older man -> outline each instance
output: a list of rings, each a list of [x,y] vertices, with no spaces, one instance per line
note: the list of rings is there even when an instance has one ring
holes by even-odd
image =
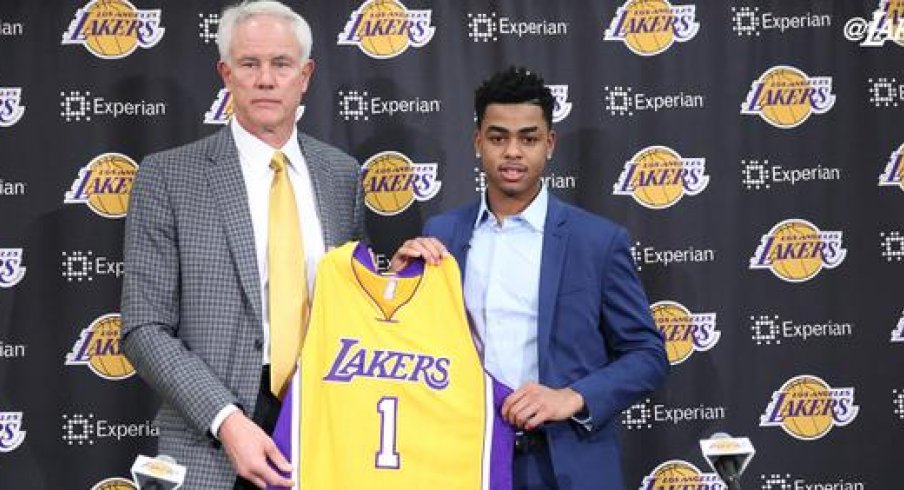
[[[260,1],[233,6],[223,11],[218,34],[219,72],[234,101],[234,118],[226,128],[204,139],[147,157],[142,163],[132,193],[125,240],[126,270],[122,309],[124,320],[122,347],[137,371],[163,399],[156,421],[160,429],[159,450],[188,467],[185,488],[248,488],[292,484],[272,468],[291,469],[268,436],[279,408],[279,400],[301,344],[316,264],[327,248],[361,236],[363,220],[357,162],[349,156],[296,130],[296,112],[313,74],[311,30],[303,18],[280,2]]]

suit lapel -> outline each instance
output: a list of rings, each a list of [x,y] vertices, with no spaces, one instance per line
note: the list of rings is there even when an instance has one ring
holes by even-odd
[[[467,264],[467,257],[469,250],[470,242],[474,229],[474,225],[480,205],[479,201],[473,205],[467,207],[459,217],[452,232],[451,241],[449,245],[449,251],[455,258],[459,265],[463,281]]]
[[[538,354],[541,383],[544,379],[543,373],[547,370],[546,361],[553,328],[553,316],[558,296],[568,239],[567,216],[566,208],[554,196],[550,195],[544,229],[544,238],[542,250],[539,285],[538,324]]]
[[[314,192],[316,205],[323,232],[324,244],[328,248],[336,243],[338,235],[336,228],[337,224],[332,219],[333,213],[328,208],[327,202],[331,199],[328,195],[329,183],[333,181],[329,162],[320,151],[317,151],[316,145],[312,144],[299,132],[299,143],[308,171]]]
[[[252,306],[258,324],[262,323],[261,287],[258,270],[253,231],[247,192],[242,174],[237,150],[228,125],[215,136],[208,156],[210,165],[207,174],[210,186],[220,218],[225,227],[229,249],[237,269],[243,292]]]

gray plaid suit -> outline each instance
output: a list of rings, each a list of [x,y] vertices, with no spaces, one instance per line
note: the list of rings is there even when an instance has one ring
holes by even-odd
[[[228,126],[207,138],[144,158],[132,190],[125,235],[126,270],[122,300],[122,349],[139,374],[164,399],[155,421],[160,430],[159,453],[170,455],[189,469],[184,489],[232,488],[236,476],[224,452],[208,430],[213,419],[222,407],[233,402],[252,415],[259,388],[263,338],[260,288],[251,218],[237,150]],[[299,142],[308,166],[327,248],[361,237],[363,229],[363,208],[356,160],[340,151],[299,132]]]

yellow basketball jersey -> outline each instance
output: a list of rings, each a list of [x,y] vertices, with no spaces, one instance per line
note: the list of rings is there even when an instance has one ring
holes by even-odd
[[[495,406],[504,398],[503,389],[484,372],[464,311],[459,270],[453,258],[447,257],[436,267],[417,261],[394,277],[377,273],[365,245],[351,242],[327,254],[318,267],[313,307],[300,361],[300,412],[297,424],[300,434],[298,450],[293,452],[298,471],[297,478],[302,489],[457,489],[510,488],[511,427],[502,426]]]

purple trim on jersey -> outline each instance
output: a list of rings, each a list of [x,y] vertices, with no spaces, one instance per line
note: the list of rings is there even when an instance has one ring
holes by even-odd
[[[379,273],[368,250],[367,246],[363,241],[359,241],[354,251],[353,256],[356,260],[372,272]],[[424,262],[421,258],[411,261],[404,269],[396,273],[396,277],[403,278],[414,278],[422,275],[424,271]]]
[[[504,400],[514,391],[495,379],[492,375],[488,375],[492,382],[494,415],[493,428],[493,439],[491,444],[490,477],[489,489],[494,490],[512,490],[512,481],[515,433],[514,428],[502,418],[501,411]]]
[[[393,318],[396,313],[416,296],[424,277],[424,262],[420,259],[413,261],[395,277],[410,278],[419,278],[415,289],[410,296],[387,315],[380,306],[381,302],[378,298],[374,298],[368,289],[364,285],[360,276],[363,272],[359,273],[357,268],[353,266],[355,261],[364,266],[371,274],[378,274],[372,260],[366,245],[362,242],[358,242],[350,260],[350,266],[354,276],[362,291],[367,295],[377,308],[384,316],[384,318],[377,317],[377,321],[382,321],[390,323],[397,323]]]
[[[292,426],[292,419],[293,415],[299,408],[293,395],[293,386],[295,382],[295,378],[293,375],[285,392],[283,401],[277,421],[272,434],[272,439],[277,447],[283,455],[293,466],[297,462],[292,461],[292,443],[293,439]],[[271,462],[271,467],[286,478],[291,478],[291,474],[283,472],[275,468]],[[272,487],[268,484],[266,489],[284,489],[284,487]]]

